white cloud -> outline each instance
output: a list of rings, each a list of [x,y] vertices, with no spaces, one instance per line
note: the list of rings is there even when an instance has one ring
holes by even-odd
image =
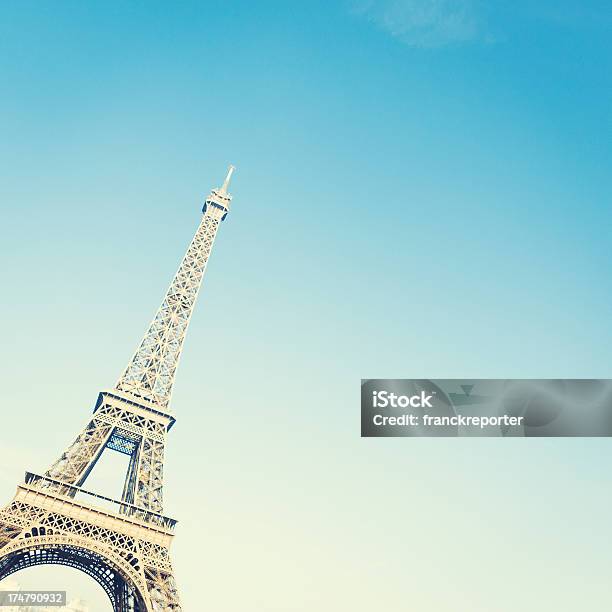
[[[356,13],[364,16],[401,41],[412,46],[432,48],[488,39],[474,0],[363,0],[352,5]]]

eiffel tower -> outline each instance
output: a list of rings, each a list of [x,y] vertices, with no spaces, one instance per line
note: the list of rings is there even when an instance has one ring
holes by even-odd
[[[42,564],[59,564],[74,567],[93,577],[105,590],[116,612],[181,611],[169,553],[176,521],[163,514],[163,465],[167,433],[176,421],[169,407],[175,375],[188,326],[218,229],[229,212],[231,197],[227,190],[234,169],[231,165],[222,187],[213,190],[205,201],[201,222],[160,307],[136,351],[114,387],[100,393],[89,421],[55,463],[42,475],[27,472],[12,501],[0,511],[0,580],[21,569]],[[107,448],[129,456],[121,500],[116,500],[85,490],[84,483],[103,453]]]

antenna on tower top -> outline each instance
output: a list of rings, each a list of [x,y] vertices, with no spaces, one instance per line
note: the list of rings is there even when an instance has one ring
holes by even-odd
[[[229,185],[232,175],[236,167],[230,164],[226,178],[221,189],[222,192],[227,192],[227,189]]]

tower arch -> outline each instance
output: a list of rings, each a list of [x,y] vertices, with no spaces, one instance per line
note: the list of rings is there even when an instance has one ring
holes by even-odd
[[[71,536],[61,535],[25,536],[15,540],[0,550],[0,581],[16,572],[39,565],[61,565],[73,568],[86,574],[92,578],[100,585],[107,595],[115,612],[147,612],[156,608],[146,605],[146,584],[134,571],[129,570],[123,558],[107,551],[101,552],[85,540],[79,541]]]

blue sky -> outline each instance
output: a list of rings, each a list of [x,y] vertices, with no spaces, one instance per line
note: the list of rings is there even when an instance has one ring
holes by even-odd
[[[610,533],[607,519],[596,509],[610,504],[609,445],[605,441],[446,442],[358,439],[360,377],[610,377],[612,282],[609,275],[612,186],[612,11],[606,2],[478,2],[439,0],[353,2],[5,2],[0,9],[0,198],[4,231],[0,251],[5,298],[0,304],[4,350],[0,360],[7,430],[29,432],[6,443],[2,490],[7,501],[24,468],[43,471],[84,422],[100,388],[113,385],[157,306],[198,221],[202,196],[222,181],[228,162],[236,165],[233,208],[219,235],[179,372],[174,401],[178,422],[172,433],[168,458],[168,511],[181,521],[174,554],[186,605],[197,609],[200,562],[212,579],[205,603],[219,610],[324,610],[343,608],[401,610],[409,593],[424,611],[455,612],[463,578],[486,571],[489,586],[458,608],[475,611],[530,609],[519,592],[495,599],[503,584],[486,559],[505,551],[499,567],[529,585],[535,603],[554,583],[534,560],[540,554],[560,571],[558,535],[567,523],[576,528],[564,537],[578,551],[595,550],[582,566],[582,586],[556,585],[550,609],[571,610],[608,592],[602,568],[610,565],[610,553],[579,525]],[[474,519],[501,512],[509,531],[483,530],[473,560],[465,561]],[[378,516],[381,507],[420,518],[421,535]],[[436,592],[426,563],[439,563],[449,588]],[[241,591],[229,586],[230,568],[247,582]],[[560,514],[541,532],[551,502]],[[400,581],[388,591],[379,586],[389,575]],[[397,488],[417,467],[416,483]],[[521,551],[509,550],[518,538],[526,543]],[[196,470],[198,494],[188,492]],[[197,547],[211,554],[195,562]],[[431,553],[444,547],[446,562]],[[400,582],[409,567],[413,581]]]

